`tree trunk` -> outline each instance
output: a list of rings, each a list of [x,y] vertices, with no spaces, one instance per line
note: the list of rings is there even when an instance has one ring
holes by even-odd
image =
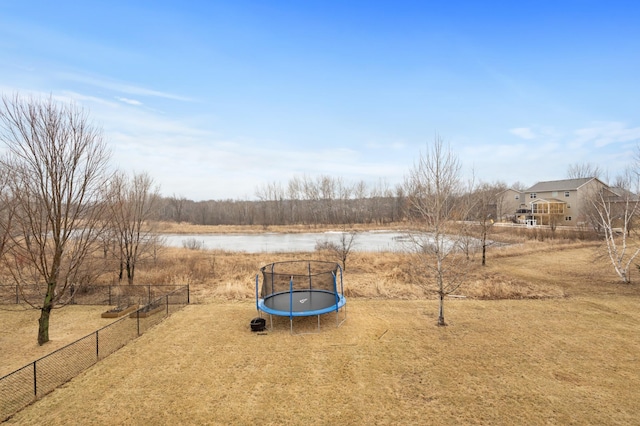
[[[483,232],[482,241],[482,266],[486,266],[486,232]]]
[[[127,277],[128,283],[129,285],[133,285],[134,279],[134,270],[135,266],[131,264],[131,263],[127,261],[126,264]]]
[[[624,283],[627,284],[631,284],[630,269],[623,269],[621,275],[621,277]]]
[[[38,344],[41,345],[49,341],[49,323],[50,313],[53,306],[52,301],[55,289],[55,284],[49,283],[47,287],[47,291],[43,305],[41,309],[41,314],[39,319],[38,340]]]
[[[439,296],[440,301],[439,302],[439,309],[438,326],[445,326],[447,325],[444,318],[444,293],[441,292]]]

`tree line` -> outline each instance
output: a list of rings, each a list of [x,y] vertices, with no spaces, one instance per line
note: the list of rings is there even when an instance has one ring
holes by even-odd
[[[278,225],[319,225],[367,223],[382,224],[405,220],[403,187],[399,186],[393,189],[382,183],[369,188],[363,181],[353,184],[347,184],[339,177],[323,175],[314,178],[306,176],[292,178],[286,186],[276,182],[262,185],[256,189],[256,200],[221,200],[193,201],[181,196],[162,197],[157,219],[166,221],[187,222],[199,225],[259,225],[263,226]]]

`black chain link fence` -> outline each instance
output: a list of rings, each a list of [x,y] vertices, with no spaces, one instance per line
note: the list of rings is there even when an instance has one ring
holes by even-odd
[[[173,291],[151,300],[142,307],[126,315],[112,323],[21,368],[5,376],[0,379],[0,422],[4,421],[17,412],[71,379],[81,372],[138,337],[176,311],[189,304],[189,286],[177,287]],[[99,299],[104,300],[105,295],[109,295],[111,290],[104,288],[94,293],[88,292]],[[117,303],[87,303],[88,298],[81,298],[79,304],[96,304],[117,305]],[[159,286],[147,290],[146,297],[157,292],[159,287],[168,286]],[[134,298],[141,297],[138,293]],[[141,299],[131,299],[137,302]]]
[[[85,286],[71,287],[69,304],[86,305],[106,305],[129,306],[134,304],[143,305],[149,304],[154,300],[182,286],[180,285],[102,285],[100,286]],[[0,285],[0,305],[5,304],[20,304],[25,300],[30,301],[41,302],[44,298],[44,294],[40,292],[47,289],[34,286]]]

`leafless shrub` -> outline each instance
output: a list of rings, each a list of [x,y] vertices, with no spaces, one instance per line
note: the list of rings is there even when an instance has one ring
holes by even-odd
[[[201,240],[196,240],[198,239],[192,237],[184,240],[182,242],[183,249],[184,248],[191,250],[202,250],[204,247],[204,242]]]
[[[333,254],[341,263],[343,271],[346,271],[346,262],[354,246],[358,232],[352,230],[348,232],[345,228],[341,233],[338,241],[331,241],[327,239],[317,241],[315,247],[315,251],[327,251]]]

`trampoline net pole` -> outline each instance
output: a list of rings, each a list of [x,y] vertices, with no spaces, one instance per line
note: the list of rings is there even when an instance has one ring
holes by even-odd
[[[294,279],[292,274],[290,277],[290,286],[289,297],[290,317],[290,334],[293,335],[293,313],[292,315],[293,307],[293,281]]]
[[[290,279],[290,283],[289,300],[290,316],[291,322],[293,317],[292,311],[293,313],[293,276],[291,276]]]
[[[256,274],[255,284],[256,304],[256,308],[258,312],[259,313],[260,313],[259,306],[259,274]]]
[[[337,292],[337,282],[336,284],[337,278],[334,272],[332,270],[333,286],[333,292],[335,297],[335,301],[336,311],[337,312],[339,308],[338,306],[339,304],[339,296]]]
[[[273,294],[274,290],[274,270],[275,264],[271,264],[271,289],[270,294]]]

